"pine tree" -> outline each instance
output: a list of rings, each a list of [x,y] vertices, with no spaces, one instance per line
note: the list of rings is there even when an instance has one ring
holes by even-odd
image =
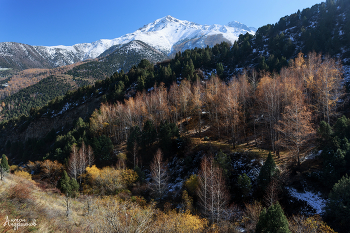
[[[76,179],[72,178],[69,177],[66,171],[63,171],[63,175],[60,180],[58,184],[58,187],[61,191],[63,193],[66,195],[72,196],[76,196],[77,192],[79,189],[79,185]]]
[[[243,175],[239,175],[237,182],[237,184],[243,199],[244,199],[248,197],[250,193],[252,188],[251,179],[244,173]]]
[[[255,229],[257,233],[259,232],[263,232],[263,229],[265,229],[268,223],[268,221],[266,217],[267,212],[265,207],[264,209],[263,207],[263,209],[260,214],[259,217],[259,219]]]
[[[221,63],[217,63],[216,68],[217,75],[220,77],[222,77],[224,70],[223,64]]]
[[[5,154],[3,154],[2,157],[0,166],[2,166],[3,167],[5,171],[9,171],[9,167],[7,158]]]
[[[271,152],[270,152],[264,164],[261,168],[258,178],[259,185],[264,192],[271,181],[274,176],[278,175],[278,170],[275,163],[273,158]]]
[[[333,220],[334,225],[336,230],[347,232],[350,220],[350,178],[346,175],[340,179],[333,187],[331,192],[330,192],[328,201],[327,201],[325,209],[326,215],[329,220]]]
[[[62,193],[66,194],[65,195],[71,192],[70,178],[65,170],[64,172],[63,170],[63,175],[60,180],[58,184],[58,188],[60,189]]]
[[[259,216],[259,220],[256,227],[256,233],[264,232],[283,233],[290,233],[288,221],[279,203],[277,202],[276,204],[269,207],[267,211],[266,211],[265,207]]]
[[[71,191],[70,194],[70,196],[75,197],[77,195],[79,188],[79,184],[76,179],[72,178],[71,178],[69,183]]]
[[[332,142],[333,142],[332,138],[333,132],[332,127],[326,122],[321,120],[319,128],[317,130],[317,136],[319,144],[320,145],[322,149],[330,149],[332,146]]]

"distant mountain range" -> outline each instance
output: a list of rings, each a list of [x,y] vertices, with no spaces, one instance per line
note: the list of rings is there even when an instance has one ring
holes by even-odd
[[[176,52],[197,47],[202,48],[208,46],[213,46],[224,41],[232,43],[238,39],[239,35],[249,33],[255,35],[256,29],[245,25],[235,21],[231,22],[226,25],[202,25],[184,20],[180,20],[171,16],[167,16],[146,25],[132,33],[113,39],[103,39],[90,43],[85,43],[68,46],[36,46],[12,42],[4,42],[0,43],[0,68],[11,68],[17,70],[21,70],[31,68],[50,68],[68,65],[89,59],[93,59],[110,54],[132,41],[140,41],[163,54],[163,56],[170,56]]]

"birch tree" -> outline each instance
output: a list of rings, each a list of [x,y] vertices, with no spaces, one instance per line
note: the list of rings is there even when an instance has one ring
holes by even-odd
[[[78,156],[76,144],[73,144],[72,149],[68,162],[68,172],[71,177],[74,177],[74,179],[77,179],[79,166],[78,161]]]
[[[275,141],[277,140],[277,136],[275,128],[275,125],[278,121],[280,116],[282,104],[281,103],[282,100],[281,95],[281,87],[280,78],[278,77],[273,78],[269,75],[265,75],[261,80],[259,84],[257,89],[259,100],[261,111],[268,126],[269,134],[271,145],[272,150],[275,151]]]
[[[163,161],[163,155],[160,149],[158,149],[150,166],[152,180],[150,184],[150,188],[152,192],[152,193],[156,198],[160,199],[163,197],[167,190],[168,186],[168,181],[167,168]]]
[[[78,152],[77,170],[77,174],[79,177],[79,182],[81,185],[81,180],[82,176],[85,171],[85,170],[88,165],[87,152],[86,147],[84,141],[83,141],[81,146]]]
[[[218,222],[226,217],[225,213],[226,213],[229,196],[225,183],[224,177],[222,171],[222,169],[214,164],[213,158],[204,157],[201,163],[201,168],[199,172],[199,186],[197,194],[199,198],[199,202],[201,209],[203,215],[210,218],[211,222]]]
[[[200,79],[197,79],[195,83],[192,86],[192,112],[193,116],[197,117],[198,122],[197,127],[198,127],[197,130],[199,134],[199,137],[201,137],[201,123],[202,107],[203,103],[202,92],[202,86],[200,82]]]

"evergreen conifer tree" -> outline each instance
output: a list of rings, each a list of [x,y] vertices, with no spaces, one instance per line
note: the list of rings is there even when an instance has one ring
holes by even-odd
[[[336,230],[347,232],[350,220],[350,178],[346,174],[333,186],[332,190],[329,195],[329,198],[326,204],[325,210],[328,220],[332,221]]]
[[[62,193],[67,194],[69,194],[71,191],[70,178],[65,170],[64,172],[63,170],[63,175],[60,180],[58,184],[58,188],[60,189]]]
[[[237,182],[237,184],[243,199],[247,198],[248,197],[250,193],[252,188],[251,179],[244,173],[243,175],[239,175]]]
[[[62,176],[58,184],[58,187],[61,191],[63,193],[66,195],[72,196],[76,196],[77,192],[79,189],[79,185],[76,179],[72,178],[69,177],[66,171],[64,171]]]
[[[224,70],[223,64],[221,63],[217,63],[216,68],[217,73],[218,77],[222,77]]]
[[[259,217],[259,220],[256,227],[256,233],[264,232],[279,233],[290,233],[288,221],[279,203],[278,202],[275,204],[270,206],[266,212],[266,209],[264,208]]]
[[[2,166],[5,171],[9,171],[9,167],[7,158],[5,154],[2,155],[1,164],[0,165]]]
[[[77,195],[79,188],[79,184],[76,179],[72,178],[71,178],[69,183],[71,191],[69,195],[75,197]]]
[[[261,168],[258,178],[259,185],[262,189],[264,192],[271,181],[273,177],[278,175],[278,170],[275,163],[273,158],[271,152],[270,152],[264,164]]]

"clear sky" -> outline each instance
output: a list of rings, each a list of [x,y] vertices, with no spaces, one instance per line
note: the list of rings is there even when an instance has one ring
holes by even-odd
[[[268,24],[274,24],[282,17],[322,2],[322,0],[217,0],[213,1],[201,0],[177,0],[171,1],[161,0],[49,0],[0,0],[0,42],[18,42],[33,45],[71,45],[79,43],[91,42],[101,39],[113,39],[132,32],[145,25],[165,16],[170,15],[181,20],[186,20],[201,24],[226,24],[232,21],[238,21],[250,27],[258,27]]]

